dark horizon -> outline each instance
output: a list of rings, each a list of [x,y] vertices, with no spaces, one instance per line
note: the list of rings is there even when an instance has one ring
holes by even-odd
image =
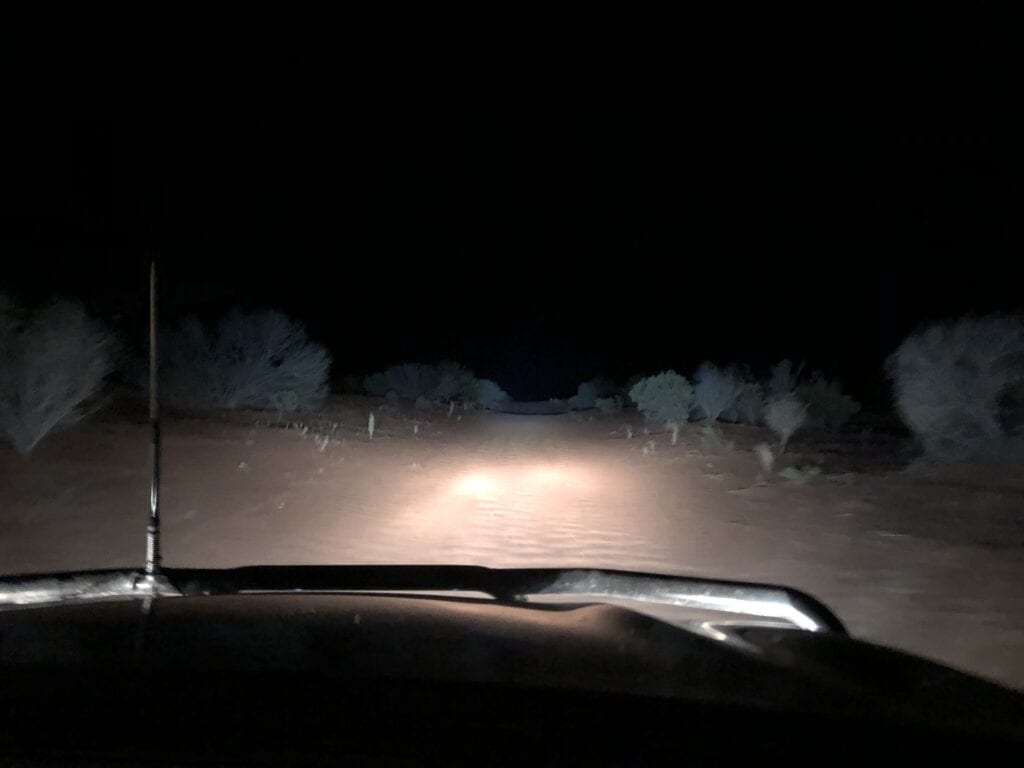
[[[885,89],[845,104],[813,98],[729,104],[711,93],[694,108],[701,121],[667,108],[585,109],[540,104],[531,109],[404,105],[328,118],[314,111],[190,113],[154,126],[115,117],[32,126],[13,136],[1,241],[7,260],[2,290],[31,303],[53,294],[78,296],[104,318],[138,328],[148,252],[160,259],[166,321],[194,311],[213,317],[234,305],[278,308],[299,319],[334,355],[334,375],[369,372],[397,362],[458,359],[523,400],[569,395],[579,381],[601,374],[616,378],[673,367],[687,374],[703,359],[763,366],[786,356],[823,369],[867,401],[884,400],[883,360],[909,331],[924,322],[971,313],[1022,310],[1022,298],[1009,269],[1024,243],[1020,226],[1024,153],[1015,137],[1020,115],[977,93],[968,110],[946,100],[937,84],[909,99],[904,82],[894,81]]]

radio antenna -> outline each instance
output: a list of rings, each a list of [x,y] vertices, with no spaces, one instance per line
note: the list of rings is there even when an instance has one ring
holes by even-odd
[[[157,275],[155,256],[150,263],[149,288],[149,414],[151,430],[151,444],[150,449],[151,469],[150,507],[147,529],[145,575],[151,578],[159,576],[161,567],[160,532],[160,492],[161,446],[160,416],[158,382],[158,372]]]

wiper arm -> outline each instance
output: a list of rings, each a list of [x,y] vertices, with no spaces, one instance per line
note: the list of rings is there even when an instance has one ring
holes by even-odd
[[[0,608],[60,603],[76,601],[129,597],[149,598],[181,595],[166,578],[133,571],[93,571],[89,572],[38,576],[6,577],[0,580]]]
[[[60,576],[0,578],[0,608],[101,598],[187,596],[279,592],[403,592],[482,593],[504,602],[529,602],[561,597],[562,601],[593,602],[613,600],[714,611],[779,620],[808,631],[846,634],[843,625],[829,609],[808,594],[794,589],[770,585],[597,569],[492,569],[474,566],[407,566],[343,565],[335,566],[252,566],[230,569],[164,569],[160,577],[132,571],[104,571]]]

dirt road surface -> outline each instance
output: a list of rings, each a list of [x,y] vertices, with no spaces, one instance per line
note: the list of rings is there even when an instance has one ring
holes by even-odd
[[[602,567],[772,582],[804,589],[829,604],[856,636],[910,651],[1024,689],[1024,481],[1009,472],[959,468],[907,473],[884,444],[796,444],[787,462],[820,465],[822,474],[802,486],[760,475],[751,447],[768,435],[754,428],[724,428],[727,447],[710,444],[697,425],[687,425],[677,446],[666,433],[646,435],[637,416],[535,416],[405,411],[358,401],[289,428],[252,419],[174,419],[165,425],[164,561],[177,566],[308,563],[453,563],[492,566]],[[0,574],[138,565],[143,559],[143,534],[148,502],[147,426],[107,420],[51,437],[27,458],[0,448]],[[370,441],[365,417],[376,408],[377,431]]]

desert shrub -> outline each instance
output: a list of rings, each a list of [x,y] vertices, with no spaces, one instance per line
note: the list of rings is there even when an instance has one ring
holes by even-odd
[[[213,333],[209,333],[195,317],[186,318],[178,329],[165,336],[163,348],[164,362],[162,372],[163,395],[171,406],[187,408],[281,408],[281,404],[292,404],[301,409],[313,409],[321,405],[327,393],[330,356],[323,347],[308,340],[303,325],[278,312],[270,311],[253,313],[234,310],[221,320]]]
[[[1020,404],[1024,399],[1024,326],[1019,319],[999,314],[933,325],[910,335],[888,360],[888,372],[894,384],[897,409],[928,455],[938,459],[959,459],[1002,450],[1022,428]]]
[[[589,381],[595,392],[597,398],[606,397],[611,397],[621,393],[621,389],[613,380],[600,376]]]
[[[741,383],[733,372],[720,369],[708,361],[699,366],[694,377],[694,394],[697,412],[699,417],[714,421],[718,419],[722,412],[734,405],[741,390]]]
[[[298,394],[293,390],[284,390],[274,394],[271,399],[271,403],[272,407],[282,413],[298,410],[299,406],[299,401]]]
[[[367,391],[372,395],[383,396],[392,391],[401,399],[414,400],[421,396],[428,396],[436,390],[441,382],[441,376],[436,366],[417,363],[406,363],[391,366],[384,371],[366,377],[365,384]]]
[[[712,425],[708,424],[701,429],[700,438],[701,449],[708,451],[714,451],[724,449],[732,449],[733,443],[727,440],[721,430]]]
[[[578,385],[576,394],[570,397],[568,401],[569,407],[574,410],[584,410],[596,407],[597,391],[591,382],[583,382]]]
[[[793,433],[804,424],[808,407],[792,396],[785,396],[769,400],[765,412],[765,420],[770,429],[778,436],[780,443],[779,454],[783,453]]]
[[[436,366],[437,385],[425,395],[432,401],[447,403],[452,400],[467,399],[467,395],[470,391],[476,378],[473,372],[457,362],[445,361]]]
[[[860,405],[851,397],[843,393],[837,380],[827,380],[821,373],[817,371],[809,382],[798,385],[794,392],[795,397],[807,406],[807,425],[833,430],[839,430],[853,416],[860,410]]]
[[[28,453],[50,432],[73,424],[85,416],[87,403],[97,394],[106,376],[113,370],[117,343],[109,331],[88,315],[82,306],[74,302],[62,300],[51,303],[26,317],[10,308],[0,316],[0,428],[18,452]]]
[[[364,388],[370,395],[385,396],[392,392],[396,398],[415,401],[421,398],[438,403],[463,402],[479,405],[511,399],[493,382],[477,379],[472,371],[459,363],[448,361],[435,365],[412,363],[394,365],[381,372],[364,377]]]
[[[759,424],[763,421],[764,405],[764,390],[762,385],[755,381],[740,381],[739,391],[733,404],[723,412],[721,418],[726,421],[754,425]]]
[[[779,476],[789,481],[791,484],[800,485],[806,484],[821,474],[820,467],[812,466],[799,467],[791,466],[785,468],[779,472]]]
[[[785,359],[772,366],[767,386],[767,399],[778,399],[792,394],[798,386],[800,374],[804,364],[795,369],[791,360]]]
[[[511,400],[510,396],[494,381],[486,379],[474,379],[463,394],[467,402],[482,408],[491,408]]]
[[[687,421],[693,402],[693,389],[687,379],[672,370],[640,379],[629,391],[629,396],[648,420],[670,423],[679,423]]]
[[[569,398],[568,402],[570,409],[581,410],[595,408],[597,399],[615,396],[618,392],[618,388],[613,381],[599,377],[579,384],[576,395]]]
[[[596,408],[603,414],[608,415],[617,413],[623,409],[623,402],[621,397],[617,395],[609,397],[600,397],[596,398],[595,403]]]

